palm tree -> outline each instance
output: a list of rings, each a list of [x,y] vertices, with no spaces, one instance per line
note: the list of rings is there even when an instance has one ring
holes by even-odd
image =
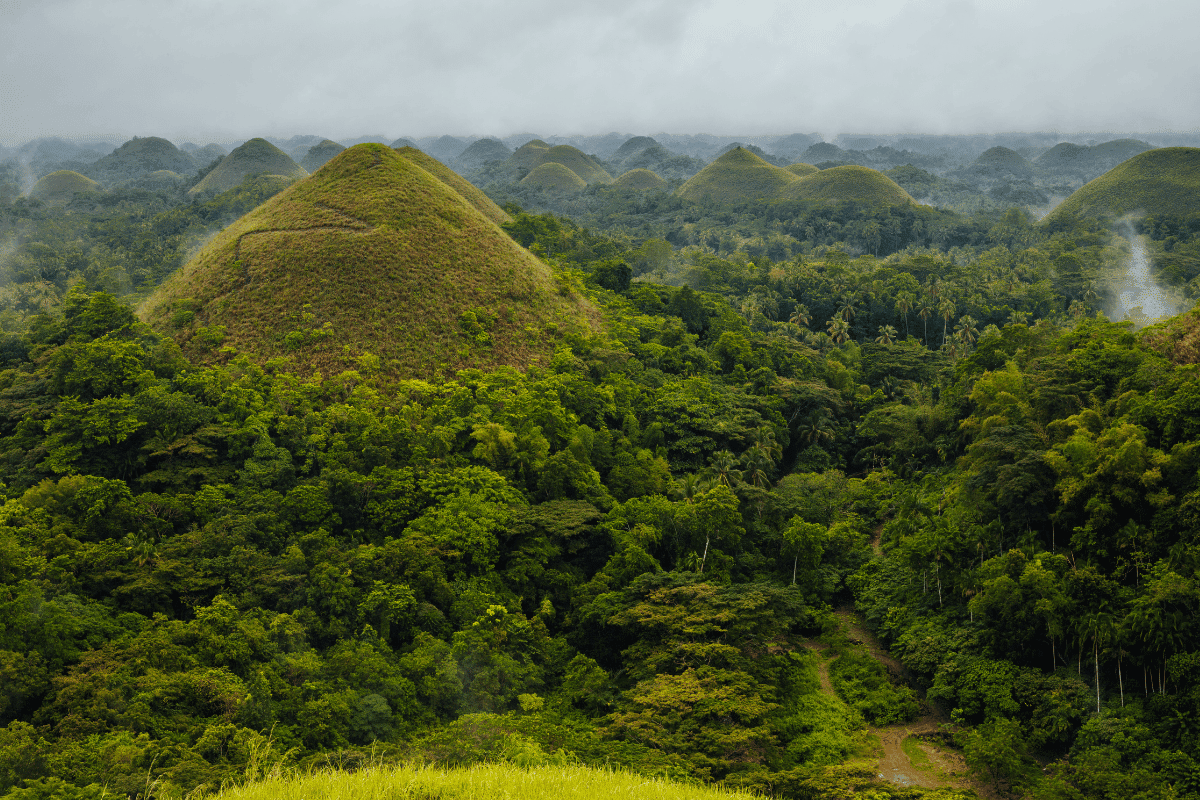
[[[927,299],[923,299],[918,312],[918,316],[923,320],[924,326],[924,333],[923,337],[925,345],[928,347],[928,336],[927,325],[928,319],[933,315],[933,306]]]
[[[938,313],[944,318],[943,339],[943,347],[946,343],[947,337],[948,320],[952,317],[956,310],[953,301],[946,299],[938,305]]]
[[[886,346],[890,346],[894,343],[897,332],[893,326],[889,325],[879,326],[879,336],[875,339],[876,343],[882,344]]]
[[[840,303],[839,314],[848,322],[852,322],[855,315],[854,303],[856,298],[853,293],[847,292],[841,296]]]
[[[849,323],[843,317],[835,316],[828,323],[829,334],[838,345],[843,344],[849,337]]]
[[[742,472],[736,469],[737,461],[730,451],[724,450],[714,454],[707,470],[714,483],[724,485],[730,488],[742,480]]]
[[[959,321],[956,327],[956,337],[966,345],[970,345],[977,341],[979,334],[977,327],[977,322],[969,315],[964,315]]]
[[[909,334],[907,318],[907,313],[913,309],[913,298],[910,292],[900,292],[897,297],[895,308],[897,312],[903,314],[906,328],[906,338]]]
[[[794,311],[789,318],[789,322],[798,326],[807,326],[811,319],[811,314],[804,304],[797,304]]]

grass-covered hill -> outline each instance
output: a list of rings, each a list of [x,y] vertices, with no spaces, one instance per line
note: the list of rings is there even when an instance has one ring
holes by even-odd
[[[389,146],[394,149],[398,149],[406,147],[411,147],[416,148],[417,146],[415,142],[411,139],[406,137],[401,137],[392,142]]]
[[[530,170],[545,160],[544,156],[550,149],[550,145],[541,139],[534,139],[525,143],[516,149],[509,160],[510,164],[518,168]]]
[[[1029,161],[1012,149],[1001,146],[995,146],[982,153],[970,165],[954,174],[962,179],[972,183],[990,185],[995,182],[1017,180],[1031,180],[1035,174],[1035,168]]]
[[[723,154],[682,185],[677,193],[682,197],[694,201],[711,200],[719,204],[726,204],[780,196],[784,188],[799,179],[786,169],[773,165],[746,149],[738,147]]]
[[[464,140],[448,135],[444,135],[433,139],[422,139],[418,143],[421,150],[442,161],[452,161],[465,151],[467,144]]]
[[[902,205],[914,202],[911,196],[893,180],[879,171],[860,166],[848,165],[827,169],[799,178],[782,190],[781,194],[784,198],[833,202],[854,201],[869,205]]]
[[[562,164],[588,183],[608,183],[612,182],[612,177],[605,168],[594,159],[577,148],[570,145],[557,145],[547,149],[544,153],[539,155],[536,164],[555,163]]]
[[[1138,211],[1157,216],[1185,216],[1200,210],[1200,148],[1173,147],[1146,151],[1127,160],[1077,190],[1044,219],[1044,223],[1053,223],[1073,216],[1090,217],[1118,217]]]
[[[395,149],[399,155],[420,167],[447,185],[487,218],[498,224],[511,221],[511,217],[485,194],[471,183],[433,157],[414,147],[405,147]]]
[[[638,168],[627,172],[618,177],[614,182],[615,186],[640,190],[659,190],[667,187],[668,183],[652,171],[646,169]]]
[[[198,166],[205,167],[217,160],[222,159],[228,154],[224,148],[217,144],[213,143],[203,146],[192,145],[189,147],[186,143],[180,147],[191,156]]]
[[[784,167],[785,170],[799,177],[803,177],[809,175],[814,174],[820,171],[815,165],[802,162],[797,162]]]
[[[310,174],[314,173],[322,166],[346,148],[340,144],[328,139],[326,139],[309,148],[300,161],[300,166]]]
[[[648,148],[660,145],[654,138],[646,136],[635,136],[626,141],[610,156],[609,160],[613,162],[618,163]]]
[[[1148,143],[1135,139],[1119,139],[1091,146],[1066,142],[1060,143],[1038,156],[1033,163],[1039,169],[1049,175],[1057,177],[1074,178],[1086,182],[1095,178],[1133,156],[1155,148]]]
[[[64,203],[69,201],[75,194],[97,190],[101,187],[97,182],[77,172],[69,170],[60,170],[40,178],[30,190],[29,197],[49,203]]]
[[[513,151],[502,142],[493,138],[484,138],[474,142],[458,155],[456,162],[461,168],[469,170],[477,169],[492,161],[503,161],[509,158]]]
[[[167,170],[181,174],[194,174],[199,166],[196,160],[169,141],[159,137],[136,137],[91,164],[84,170],[87,176],[103,184],[112,184],[143,176],[161,170]]]
[[[258,174],[282,175],[289,178],[303,178],[309,174],[279,148],[262,138],[254,138],[235,149],[198,183],[189,190],[190,194],[220,193],[236,186],[247,176]]]
[[[392,377],[429,377],[466,367],[527,366],[552,354],[559,333],[587,328],[590,305],[556,284],[549,268],[522,248],[444,182],[398,152],[384,146],[364,144],[341,153],[309,179],[298,182],[228,227],[158,289],[138,310],[143,319],[180,342],[186,352],[199,359],[215,360],[235,350],[262,364],[273,360],[290,371],[335,374],[347,369],[370,369]]]
[[[546,162],[532,169],[519,183],[523,186],[537,188],[555,192],[578,192],[583,190],[588,183],[569,168],[559,162]]]
[[[371,768],[352,771],[328,771],[295,777],[273,778],[222,792],[217,800],[281,800],[285,798],[318,797],[333,800],[356,798],[437,798],[443,800],[472,800],[476,798],[508,798],[512,800],[539,800],[550,797],[566,800],[624,800],[629,797],[650,800],[754,800],[756,794],[683,783],[626,772],[579,766],[536,766],[525,768],[508,763],[494,763],[454,769],[424,768],[411,766]]]

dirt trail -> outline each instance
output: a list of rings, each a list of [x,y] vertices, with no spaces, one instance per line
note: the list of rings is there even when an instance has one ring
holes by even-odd
[[[973,789],[981,797],[994,797],[993,791],[968,779],[967,767],[960,754],[936,744],[933,735],[946,720],[927,704],[921,703],[919,717],[914,721],[884,726],[868,726],[868,732],[879,739],[880,747],[878,770],[881,778],[898,785],[931,788]],[[851,609],[843,608],[835,612],[853,644],[860,645],[898,678],[904,675],[904,667],[891,656]],[[818,668],[822,691],[833,693],[827,661],[822,658]],[[813,649],[825,649],[820,645],[812,643]],[[904,744],[906,739],[910,739],[907,753]]]

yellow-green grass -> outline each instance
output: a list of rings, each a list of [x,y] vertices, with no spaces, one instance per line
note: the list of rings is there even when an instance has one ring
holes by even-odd
[[[1078,189],[1043,220],[1047,224],[1073,216],[1090,217],[1120,217],[1134,212],[1155,215],[1186,215],[1200,210],[1200,148],[1184,147],[1172,147],[1146,151],[1127,160]]]
[[[1018,153],[1006,147],[1000,146],[995,146],[982,153],[973,163],[969,170],[980,173],[1007,173],[1024,177],[1030,177],[1033,171],[1032,164]]]
[[[667,182],[651,170],[643,168],[637,168],[624,173],[613,182],[615,186],[639,190],[660,190],[667,187]]]
[[[242,179],[249,175],[262,174],[280,175],[293,178],[303,178],[309,174],[285,153],[277,147],[264,139],[253,138],[234,150],[220,162],[217,167],[195,186],[189,190],[189,194],[217,193],[225,191],[241,183]]]
[[[511,221],[511,217],[484,193],[468,181],[436,159],[420,150],[412,147],[404,147],[397,149],[399,155],[420,167],[443,182],[465,199],[486,217],[498,224]]]
[[[799,177],[803,177],[820,171],[818,167],[804,162],[798,162],[784,167],[785,170]]]
[[[51,173],[38,180],[30,190],[29,197],[49,203],[66,203],[77,193],[95,191],[100,187],[97,182],[77,172],[69,170],[60,170]]]
[[[617,800],[750,800],[760,795],[703,786],[686,785],[626,772],[575,766],[546,766],[523,768],[501,762],[454,769],[406,766],[371,768],[351,772],[330,771],[292,777],[269,778],[246,786],[223,791],[217,796],[221,800],[384,800],[420,799],[473,800],[484,798],[506,798],[510,800]]]
[[[557,192],[575,192],[582,191],[587,185],[586,181],[565,165],[557,162],[549,162],[541,164],[533,169],[520,181],[521,185],[539,188]]]
[[[305,154],[300,163],[301,167],[311,174],[316,172],[322,166],[338,154],[346,149],[342,144],[326,139],[311,147]]]
[[[550,145],[539,139],[533,139],[517,149],[510,158],[511,163],[518,167],[525,169],[531,169],[543,162],[541,156],[550,150]]]
[[[726,204],[779,197],[785,188],[798,180],[797,176],[785,169],[771,164],[745,148],[737,147],[727,152],[712,162],[682,185],[677,193],[682,197],[694,201],[711,200],[719,204]]]
[[[854,201],[872,205],[901,205],[914,203],[910,195],[894,181],[879,171],[862,166],[848,165],[831,168],[798,178],[781,192],[781,196],[788,199],[813,200],[831,202]]]
[[[901,742],[901,748],[915,768],[926,770],[933,770],[935,768],[925,751],[920,747],[920,743],[916,736],[908,735],[903,738]]]
[[[558,163],[564,165],[588,183],[611,183],[613,178],[603,166],[580,150],[570,145],[557,145],[548,149],[545,153],[540,155],[537,163]]]
[[[385,145],[362,144],[340,153],[312,177],[294,184],[226,228],[138,308],[141,318],[177,340],[194,359],[212,361],[242,352],[260,364],[278,359],[278,367],[304,375],[318,370],[327,376],[348,369],[378,371],[382,379],[431,378],[465,368],[523,367],[548,360],[561,334],[593,328],[597,312],[589,303],[556,281],[550,270],[437,177]]]

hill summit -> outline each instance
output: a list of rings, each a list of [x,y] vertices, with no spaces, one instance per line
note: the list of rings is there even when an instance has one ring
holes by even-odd
[[[1074,215],[1089,217],[1119,217],[1129,213],[1142,212],[1153,215],[1172,215],[1185,216],[1200,210],[1200,148],[1184,147],[1171,147],[1145,151],[1132,157],[1078,189],[1044,219],[1048,223]]]
[[[291,371],[336,373],[346,369],[374,369],[391,378],[429,378],[467,367],[526,366],[548,359],[561,332],[587,329],[594,312],[588,302],[557,286],[549,267],[524,250],[450,186],[402,154],[381,144],[361,144],[342,152],[309,178],[295,183],[224,230],[143,304],[138,314],[157,329],[171,335],[196,359],[221,358],[223,343],[261,363],[273,360]]]
[[[783,188],[797,180],[797,176],[782,168],[769,163],[749,150],[742,147],[735,147],[722,155],[691,178],[680,187],[677,194],[686,199],[696,201],[707,199],[720,203],[732,203],[757,199],[778,197]]]
[[[302,178],[309,174],[290,157],[274,145],[262,138],[254,138],[235,149],[198,183],[189,190],[189,194],[219,193],[237,186],[245,177],[257,174],[279,175],[290,178]]]

